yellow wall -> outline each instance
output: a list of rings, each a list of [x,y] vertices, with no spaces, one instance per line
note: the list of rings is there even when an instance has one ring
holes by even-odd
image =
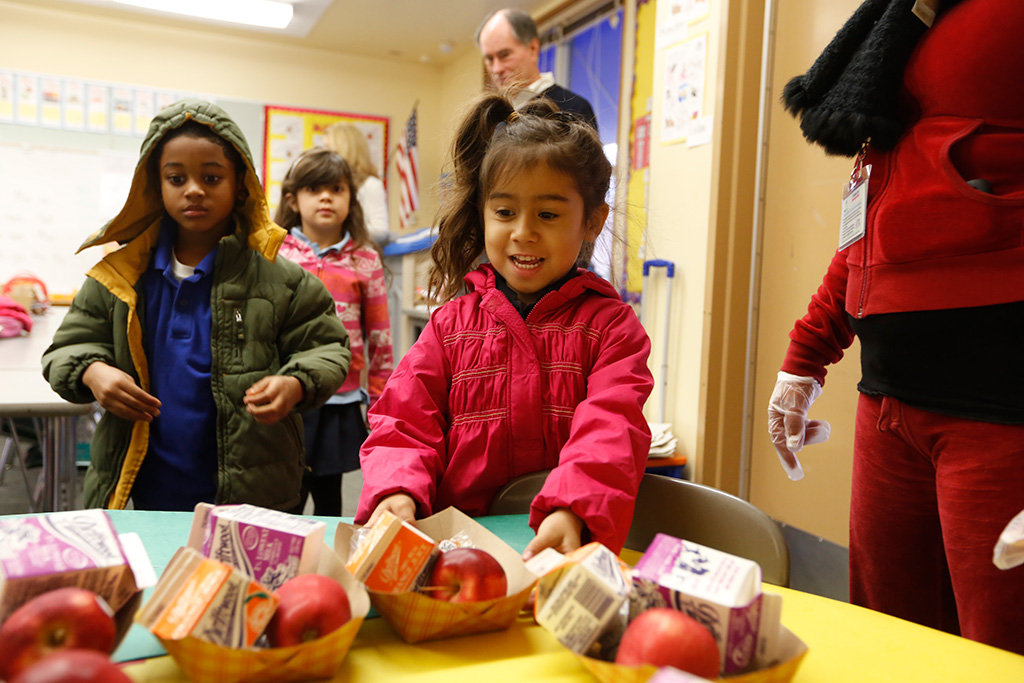
[[[675,262],[675,280],[671,294],[672,317],[668,322],[668,373],[665,414],[680,442],[679,450],[690,458],[694,479],[701,480],[701,460],[699,456],[698,439],[703,427],[700,423],[701,378],[708,244],[712,191],[713,144],[691,147],[684,143],[664,144],[659,123],[662,117],[665,70],[665,49],[658,49],[654,51],[651,157],[645,259],[666,259]],[[647,325],[653,344],[650,365],[657,381],[661,378],[660,362],[665,335],[663,318],[665,287],[662,271],[653,271],[649,284]],[[704,116],[716,114],[716,71],[718,67],[719,17],[722,5],[716,2],[709,17],[691,28],[691,35],[707,31],[708,37],[706,91]],[[646,410],[649,419],[654,419],[662,388],[657,385]]]
[[[0,66],[8,69],[189,92],[271,104],[362,113],[391,117],[392,147],[415,103],[419,99],[419,154],[423,184],[417,227],[431,223],[437,206],[432,187],[439,172],[451,112],[470,84],[459,74],[446,81],[442,68],[407,62],[376,59],[279,44],[253,38],[229,36],[212,31],[162,27],[152,24],[92,15],[87,11],[68,11],[0,0]],[[390,192],[392,227],[397,230],[397,192]],[[398,183],[393,168],[389,173],[389,188]]]

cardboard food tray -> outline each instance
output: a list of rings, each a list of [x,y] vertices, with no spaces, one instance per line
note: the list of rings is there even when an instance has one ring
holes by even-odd
[[[808,651],[806,644],[782,625],[780,629],[781,645],[780,651],[782,660],[772,666],[731,676],[715,679],[727,683],[790,683]],[[653,666],[629,667],[573,653],[583,666],[601,683],[646,683],[658,670]]]
[[[192,637],[177,640],[159,639],[163,645],[192,683],[284,683],[332,677],[340,667],[369,610],[369,598],[364,587],[346,571],[340,559],[326,544],[322,544],[319,562],[315,572],[333,578],[341,584],[349,598],[352,616],[351,620],[338,629],[316,640],[290,647],[254,649],[235,649],[223,647]]]
[[[415,592],[389,593],[368,590],[372,605],[400,636],[409,643],[508,629],[519,615],[536,581],[536,576],[527,570],[518,552],[476,521],[455,508],[449,508],[417,522],[416,527],[438,542],[464,531],[475,547],[485,550],[495,557],[505,570],[509,591],[505,597],[474,603],[452,603]],[[338,524],[333,547],[343,560],[347,560],[352,536],[359,527],[346,524]]]

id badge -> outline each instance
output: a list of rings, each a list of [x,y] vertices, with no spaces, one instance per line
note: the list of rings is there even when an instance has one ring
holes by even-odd
[[[843,250],[866,235],[866,217],[867,211],[869,178],[871,170],[871,165],[865,165],[863,161],[866,155],[867,146],[865,145],[858,157],[856,164],[849,181],[844,188],[842,205],[839,244],[838,250]]]

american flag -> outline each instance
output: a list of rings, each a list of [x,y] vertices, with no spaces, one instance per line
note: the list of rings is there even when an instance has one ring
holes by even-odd
[[[415,107],[400,137],[398,144],[396,162],[400,180],[400,224],[403,229],[410,226],[414,213],[419,207],[418,164],[417,139],[417,113]]]

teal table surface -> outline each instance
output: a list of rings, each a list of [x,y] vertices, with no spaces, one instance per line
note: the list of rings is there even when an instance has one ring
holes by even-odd
[[[187,543],[193,516],[192,512],[165,512],[110,510],[108,513],[118,533],[137,533],[142,541],[158,578],[177,549]],[[521,553],[535,534],[529,527],[527,514],[476,518],[481,524]],[[148,631],[134,623],[113,656],[115,661],[123,662],[162,655],[166,652],[157,639]],[[325,542],[332,547],[336,528],[340,522],[351,523],[351,518],[307,516],[326,523]],[[147,589],[142,600],[147,600],[152,589]]]

